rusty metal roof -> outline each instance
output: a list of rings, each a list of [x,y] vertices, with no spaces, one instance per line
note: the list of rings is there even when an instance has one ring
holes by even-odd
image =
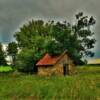
[[[36,63],[37,66],[42,65],[53,65],[57,62],[60,57],[61,56],[51,56],[47,53],[42,59],[41,58],[37,64]]]
[[[51,56],[47,53],[45,54],[43,58],[38,61],[36,65],[39,66],[48,65],[52,65],[56,64],[59,59],[61,59],[61,58],[66,52],[66,51],[60,55],[56,56]]]

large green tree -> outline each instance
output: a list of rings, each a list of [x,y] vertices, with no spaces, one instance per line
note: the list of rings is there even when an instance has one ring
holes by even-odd
[[[17,43],[13,42],[12,42],[8,44],[7,51],[8,55],[12,57],[12,65],[14,66],[15,65],[16,55],[18,51]]]
[[[82,62],[82,60],[84,61],[83,62],[87,60],[83,59],[83,58],[87,58],[85,57],[88,56],[93,57],[94,56],[94,52],[91,51],[92,48],[94,48],[94,45],[96,41],[94,36],[94,32],[92,32],[93,25],[97,22],[96,21],[93,17],[94,16],[89,17],[87,16],[83,16],[85,15],[81,12],[77,14],[76,15],[76,23],[73,25],[70,24],[65,21],[61,23],[62,22],[58,22],[55,24],[53,24],[52,29],[52,33],[54,40],[52,43],[53,45],[48,50],[48,52],[54,51],[51,53],[55,54],[59,53],[58,54],[65,50],[69,50],[67,51],[69,52],[71,56],[77,64],[83,63]],[[60,49],[60,52],[59,51]]]
[[[6,65],[5,54],[3,50],[2,44],[0,42],[0,65]]]
[[[37,36],[41,36],[41,38],[41,39],[45,37],[46,40],[46,37],[50,34],[51,30],[51,22],[45,23],[43,22],[45,21],[39,20],[36,21],[34,20],[30,21],[29,22],[29,23],[22,26],[24,27],[21,27],[19,32],[16,32],[14,36],[16,39],[18,43],[18,46],[21,48],[25,48],[25,47],[29,48],[33,48],[36,44],[36,40],[40,38],[40,37],[38,38]],[[37,44],[37,46],[36,49],[38,46]]]
[[[55,22],[53,21],[45,22],[41,20],[36,20],[29,21],[29,23],[24,25],[24,26],[20,28],[20,31],[15,33],[15,35],[14,35],[18,44],[18,46],[22,51],[23,53],[23,49],[27,49],[26,48],[29,50],[30,49],[34,51],[34,60],[35,58],[34,64],[42,57],[45,52],[47,52],[52,55],[56,55],[61,53],[65,50],[67,50],[70,54],[70,55],[75,61],[75,62],[79,64],[82,60],[82,58],[86,56],[91,56],[91,57],[95,54],[90,50],[93,48],[96,41],[94,37],[93,38],[94,33],[91,31],[91,27],[95,24],[95,19],[92,17],[84,16],[82,12],[76,14],[76,22],[74,25],[70,25],[72,24],[65,22],[67,21],[61,22]]]
[[[26,64],[27,68],[28,67],[30,67],[32,69],[34,67],[35,70],[35,66],[34,66],[38,60],[42,57],[47,50],[46,51],[46,47],[48,43],[52,38],[51,35],[48,35],[52,32],[50,32],[51,28],[51,22],[47,23],[45,23],[41,20],[38,20],[36,21],[33,20],[31,21],[27,24],[22,27],[19,32],[16,32],[15,37],[18,43],[18,46],[21,51],[18,55],[17,57],[16,64],[17,68],[19,69],[21,67],[19,63],[21,62],[22,64],[23,62],[25,63],[22,65]],[[33,51],[33,57],[32,55],[33,59],[34,59],[33,61],[33,65],[32,67],[31,64],[28,66],[27,65],[28,64],[24,62],[28,62],[28,61],[31,62],[30,60],[24,59],[22,60],[21,57],[22,55],[25,56],[24,58],[28,55],[25,54],[28,54],[29,52],[29,55],[30,55],[30,50]],[[32,59],[31,56],[30,56],[28,56],[28,59]],[[23,69],[27,69],[26,68],[24,65],[23,68]]]
[[[84,15],[83,12],[78,12],[80,13],[76,14],[76,22],[74,26],[73,24],[73,28],[74,34],[77,38],[77,39],[79,42],[80,46],[78,50],[76,50],[80,53],[81,57],[81,58],[85,56],[86,58],[86,56],[93,57],[94,56],[94,52],[90,50],[95,47],[94,46],[94,45],[96,41],[95,39],[95,35],[94,37],[95,33],[92,31],[94,24],[95,26],[96,20],[92,17],[94,16],[89,17]]]

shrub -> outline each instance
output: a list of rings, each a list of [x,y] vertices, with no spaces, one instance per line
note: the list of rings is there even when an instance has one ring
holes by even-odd
[[[18,71],[23,72],[34,72],[34,62],[35,64],[34,59],[34,54],[33,50],[25,49],[21,51],[17,56],[16,63],[15,61],[16,67],[18,70]]]

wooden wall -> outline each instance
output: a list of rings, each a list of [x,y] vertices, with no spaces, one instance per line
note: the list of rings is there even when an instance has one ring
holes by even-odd
[[[70,75],[75,73],[75,64],[74,66],[73,62],[67,54],[66,54],[63,56],[62,57],[55,65],[51,66],[38,66],[38,75],[50,76],[51,75],[63,75],[63,64],[66,63],[68,64],[67,70],[69,71],[66,73]]]

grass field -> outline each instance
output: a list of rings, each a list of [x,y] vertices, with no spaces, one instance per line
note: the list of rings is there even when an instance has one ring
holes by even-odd
[[[95,66],[93,67],[89,66],[87,67],[83,67],[77,68],[77,74],[73,76],[65,76],[67,77],[62,76],[58,77],[59,76],[45,77],[41,77],[34,75],[17,74],[13,74],[5,75],[0,76],[0,100],[100,100],[100,68],[99,66]]]
[[[0,72],[9,72],[13,71],[12,67],[10,66],[0,66]]]

